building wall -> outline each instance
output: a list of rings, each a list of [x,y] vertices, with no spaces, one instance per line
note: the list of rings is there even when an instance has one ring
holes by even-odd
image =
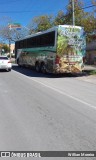
[[[89,50],[91,51],[87,51],[86,54],[86,58],[87,62],[86,63],[90,65],[95,64],[96,64],[96,50]]]
[[[15,45],[16,44],[11,44],[10,47],[10,52],[13,53],[14,53]]]
[[[95,64],[96,64],[96,41],[94,41],[92,42],[87,44],[86,49],[86,58],[87,62],[86,63],[90,65]]]

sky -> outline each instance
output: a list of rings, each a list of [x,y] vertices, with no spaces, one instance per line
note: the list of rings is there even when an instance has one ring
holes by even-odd
[[[36,0],[38,1],[34,0],[0,0],[0,21],[4,21],[5,17],[10,17],[13,21],[15,23],[19,23],[23,26],[27,26],[31,20],[35,17],[43,15],[51,15],[56,16],[59,10],[60,12],[60,10],[64,11],[65,14],[66,12],[66,7],[68,4],[69,0]],[[85,8],[86,6],[90,6],[91,4],[91,0],[84,0],[84,4]]]

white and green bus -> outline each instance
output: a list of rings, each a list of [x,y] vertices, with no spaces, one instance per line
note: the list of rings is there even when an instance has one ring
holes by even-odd
[[[77,26],[63,25],[59,25],[42,32],[36,33],[27,37],[26,37],[23,39],[16,41],[15,45],[15,49],[16,59],[19,66],[31,66],[35,67],[36,71],[46,73],[44,72],[53,73],[78,73],[82,72],[84,66],[83,61],[83,59],[85,55],[86,48],[86,44],[85,33],[83,27]]]

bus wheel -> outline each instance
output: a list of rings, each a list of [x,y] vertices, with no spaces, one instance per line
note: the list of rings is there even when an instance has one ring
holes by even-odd
[[[42,73],[46,73],[46,68],[44,63],[41,63],[41,65],[40,69]]]
[[[38,62],[36,62],[35,66],[35,70],[38,72],[40,72],[40,66]]]
[[[17,61],[18,66],[21,67],[19,59]]]

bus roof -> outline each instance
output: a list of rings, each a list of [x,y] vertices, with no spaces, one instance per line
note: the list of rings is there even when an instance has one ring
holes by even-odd
[[[74,28],[78,28],[79,29],[84,28],[80,26],[66,25],[58,25],[56,26],[55,26],[47,30],[35,33],[27,36],[21,39],[17,40],[18,41],[24,40],[29,38],[34,37],[38,35],[40,35],[51,32],[51,31],[55,31],[59,28],[62,27],[67,28],[71,28],[69,27]]]

